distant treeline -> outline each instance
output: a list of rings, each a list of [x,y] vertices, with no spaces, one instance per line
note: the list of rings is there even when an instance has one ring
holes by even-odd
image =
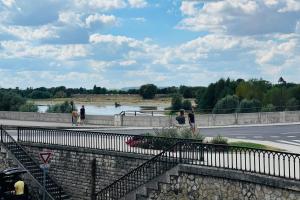
[[[234,80],[227,78],[229,79],[221,79],[214,83],[212,83],[207,87],[194,87],[184,86],[174,87],[176,86],[160,88],[152,84],[142,85],[139,89],[119,90],[111,90],[104,87],[99,87],[95,85],[92,89],[80,88],[67,88],[63,86],[58,87],[44,88],[46,87],[21,89],[17,88],[11,89],[0,89],[1,94],[6,93],[21,99],[24,105],[25,99],[38,99],[59,98],[72,97],[79,94],[139,94],[145,99],[149,99],[153,98],[158,94],[172,97],[172,102],[171,109],[176,110],[182,108],[186,109],[191,107],[190,102],[183,100],[189,98],[195,98],[196,109],[200,112],[209,113],[255,112],[266,111],[298,110],[300,102],[300,84],[290,83],[286,82],[282,79],[278,84],[273,84],[268,81],[261,79],[254,79],[246,80],[240,79]],[[0,98],[0,110],[4,110],[1,106],[1,101],[4,100]],[[17,108],[12,107],[14,111]]]

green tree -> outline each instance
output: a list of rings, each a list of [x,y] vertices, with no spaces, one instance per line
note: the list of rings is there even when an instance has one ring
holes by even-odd
[[[193,98],[194,96],[192,87],[188,87],[183,85],[182,84],[179,88],[180,93],[182,94],[184,98]]]
[[[144,99],[153,99],[155,96],[157,92],[157,87],[153,84],[145,84],[147,85],[142,85],[140,88],[140,94],[143,98]]]
[[[67,94],[63,91],[57,91],[54,96],[54,98],[66,98],[67,96]]]
[[[292,98],[288,100],[286,106],[286,110],[290,111],[294,111],[299,109],[299,102],[296,98]]]
[[[258,112],[260,111],[262,106],[260,101],[255,99],[250,100],[246,99],[243,99],[240,103],[238,109],[238,111],[236,112],[243,113],[247,113]]]
[[[3,111],[18,111],[21,105],[25,104],[26,100],[24,98],[17,94],[12,92],[2,91],[0,91],[0,110]]]
[[[52,96],[50,92],[47,91],[35,90],[30,94],[29,93],[29,98],[36,99],[44,99],[51,98],[51,96]]]
[[[182,109],[187,110],[192,110],[192,105],[191,101],[187,100],[184,100],[182,104]]]
[[[171,108],[172,110],[176,110],[176,111],[181,109],[182,107],[182,103],[183,99],[182,95],[181,95],[177,93],[178,94],[174,94],[172,97],[171,104]]]
[[[224,114],[231,113],[235,112],[239,104],[239,100],[237,96],[233,95],[227,95],[227,96],[219,100],[213,109],[213,113],[216,114]]]
[[[38,112],[38,106],[31,102],[26,102],[26,103],[20,106],[19,111],[24,112]]]
[[[288,99],[287,90],[283,87],[273,87],[272,89],[268,90],[264,98],[264,102],[263,100],[264,105],[271,104],[274,106],[275,106],[276,111],[281,111],[284,109]]]
[[[57,104],[49,106],[46,112],[51,113],[70,113],[72,112],[72,108],[71,104],[67,101],[65,101],[65,102],[61,104]]]
[[[268,104],[265,106],[263,106],[261,111],[264,112],[274,112],[275,110],[275,108],[273,104]]]

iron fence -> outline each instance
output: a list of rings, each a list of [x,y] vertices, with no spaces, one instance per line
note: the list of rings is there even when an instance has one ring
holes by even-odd
[[[129,153],[133,153],[147,155],[156,155],[160,153],[165,149],[166,149],[180,141],[191,142],[195,142],[195,140],[188,139],[172,138],[161,137],[142,135],[135,135],[125,134],[109,133],[101,132],[81,131],[69,130],[57,129],[35,128],[23,127],[17,127],[17,139],[19,142],[34,143],[39,143],[53,145],[60,145],[74,147],[79,147],[120,152]]]
[[[283,152],[234,146],[224,145],[219,145],[199,143],[188,143],[180,142],[159,154],[132,171],[125,175],[97,193],[97,200],[117,200],[129,193],[135,189],[167,171],[178,164],[184,164],[222,168],[260,174],[294,180],[300,181],[300,154],[296,154]]]

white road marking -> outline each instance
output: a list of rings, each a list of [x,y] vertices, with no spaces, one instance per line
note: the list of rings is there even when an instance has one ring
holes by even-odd
[[[286,136],[289,138],[293,138],[297,136],[295,136]]]
[[[254,138],[261,139],[265,137],[262,136],[254,136]]]
[[[269,136],[272,138],[279,138],[279,136]]]
[[[283,140],[276,140],[279,142],[293,145],[300,146],[300,143],[297,143]]]
[[[293,134],[300,133],[300,132],[285,132],[281,133],[278,133],[284,135]]]

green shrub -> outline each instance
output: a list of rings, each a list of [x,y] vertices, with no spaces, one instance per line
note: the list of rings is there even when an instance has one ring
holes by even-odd
[[[181,109],[182,108],[182,104],[183,98],[180,94],[176,93],[178,94],[175,94],[172,96],[171,105],[172,110],[176,110],[177,111]]]
[[[22,105],[26,103],[26,99],[25,99],[19,95],[13,92],[1,91],[0,92],[0,110],[3,111],[18,111]]]
[[[244,99],[240,102],[237,112],[242,113],[249,113],[258,112],[260,111],[262,106],[260,101],[255,99],[250,100],[246,99]]]
[[[220,135],[217,136],[212,138],[214,139],[211,140],[212,145],[213,144],[219,144],[228,145],[228,139]]]
[[[234,113],[236,110],[239,104],[239,100],[237,96],[233,95],[227,95],[227,96],[223,98],[217,102],[213,109],[213,113],[216,114],[221,114]]]
[[[65,102],[61,104],[57,104],[50,106],[48,106],[48,108],[46,112],[51,113],[70,113],[72,112],[72,108],[71,104],[67,101],[65,101]]]
[[[274,112],[275,110],[275,108],[273,104],[267,104],[267,105],[263,107],[261,111],[264,112]]]
[[[296,98],[292,98],[288,100],[286,106],[286,110],[290,111],[294,111],[299,109],[299,102]]]
[[[156,88],[158,87],[153,84],[145,84],[147,85],[142,85],[140,88],[140,94],[143,98],[144,99],[152,99],[154,98],[156,94],[158,89]]]
[[[26,103],[20,106],[19,111],[24,112],[38,112],[38,106],[31,102],[26,102]]]
[[[182,104],[182,109],[187,110],[192,110],[192,105],[191,101],[187,100],[184,100]]]

